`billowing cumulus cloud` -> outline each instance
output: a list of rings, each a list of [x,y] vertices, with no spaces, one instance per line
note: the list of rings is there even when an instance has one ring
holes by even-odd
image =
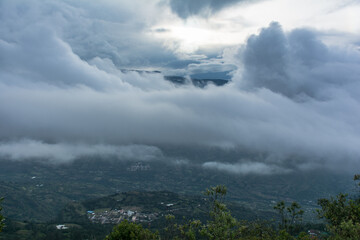
[[[147,48],[143,57],[156,60],[160,53],[163,64],[168,63],[160,43],[157,48],[147,44],[147,39],[138,40],[138,36],[146,36],[140,31],[134,31],[135,38],[117,38],[105,52],[102,44],[90,44],[69,27],[81,23],[96,26],[88,13],[92,13],[107,26],[112,19],[122,31],[122,16],[102,15],[90,6],[82,7],[82,2],[73,3],[50,1],[38,6],[36,1],[23,5],[4,0],[0,9],[3,17],[0,26],[0,153],[14,159],[42,157],[57,158],[67,161],[81,155],[94,154],[95,148],[100,153],[123,156],[116,146],[150,145],[154,146],[166,144],[208,146],[241,149],[254,153],[261,153],[264,158],[240,163],[209,162],[203,166],[227,171],[234,165],[234,173],[241,174],[262,172],[266,174],[287,172],[293,169],[306,169],[316,166],[347,168],[359,166],[360,148],[360,111],[359,83],[360,55],[355,48],[329,47],[317,38],[317,33],[307,29],[298,29],[285,33],[279,23],[273,23],[248,39],[246,43],[237,47],[238,51],[220,62],[221,69],[234,70],[233,65],[238,68],[232,78],[232,82],[222,87],[209,86],[203,89],[189,85],[179,86],[164,80],[160,72],[123,71],[120,67],[128,61],[136,61],[130,53],[142,64],[141,55],[126,44],[143,44],[141,48]],[[98,37],[101,43],[107,43],[106,34],[97,36],[98,29],[84,28],[90,41]],[[202,61],[198,66],[190,65],[188,69],[212,66],[210,62]],[[29,142],[21,139],[34,139]],[[31,146],[38,150],[31,151]]]
[[[307,29],[296,29],[285,35],[278,23],[272,23],[268,28],[262,29],[259,35],[253,35],[248,39],[246,47],[240,50],[244,69],[240,80],[241,88],[247,89],[266,88],[289,97],[293,97],[303,95],[319,99],[326,99],[331,98],[331,89],[343,88],[347,91],[359,84],[360,71],[359,66],[360,61],[359,52],[354,49],[331,49],[317,39],[316,34]]]
[[[121,1],[107,0],[100,3],[84,1],[41,1],[35,0],[25,1],[21,0],[16,2],[7,0],[1,2],[0,31],[3,40],[10,43],[21,42],[28,52],[34,55],[40,53],[37,45],[47,45],[41,50],[51,56],[62,49],[51,49],[50,41],[63,41],[70,45],[75,54],[82,59],[87,60],[98,57],[111,59],[115,65],[125,68],[150,67],[177,60],[173,53],[164,47],[162,42],[150,36],[149,32],[153,24],[160,20],[162,15],[159,13],[164,10],[160,8],[156,1],[144,1],[140,0],[130,1]]]

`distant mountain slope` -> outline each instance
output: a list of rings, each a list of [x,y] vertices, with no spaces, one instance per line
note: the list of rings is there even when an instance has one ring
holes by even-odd
[[[3,206],[3,212],[6,217],[16,219],[22,219],[32,221],[37,221],[40,219],[49,219],[57,213],[56,208],[60,206],[62,201],[64,198],[58,195],[56,197],[58,201],[54,201],[51,199],[43,200],[47,197],[47,193],[39,194],[33,187],[29,185],[25,186],[24,185],[20,186],[16,183],[4,182],[0,182],[0,196],[4,197]]]
[[[203,88],[209,84],[212,84],[216,86],[222,86],[232,81],[228,78],[223,78],[226,76],[228,77],[228,72],[210,72],[208,73],[198,74],[194,74],[189,77],[191,78],[187,78],[183,76],[173,75],[166,75],[165,74],[164,79],[177,85],[180,85],[191,84],[197,87]],[[159,74],[163,72],[159,71],[137,70],[135,69],[122,69],[121,71],[125,73],[130,72],[136,72],[140,74],[146,73],[147,74]]]
[[[6,227],[2,235],[5,239],[14,240],[37,239],[103,239],[106,235],[110,233],[113,226],[125,219],[134,222],[139,223],[155,231],[157,230],[161,231],[167,226],[166,215],[171,214],[175,216],[175,223],[181,223],[193,219],[198,219],[204,222],[209,218],[209,200],[201,196],[193,196],[181,194],[177,194],[169,191],[130,191],[93,199],[81,201],[71,201],[63,208],[55,219],[37,224],[33,221],[18,221],[7,218]],[[232,203],[227,203],[228,207],[231,211],[233,215],[240,219],[255,220],[258,216],[263,218],[265,216],[274,217],[273,213],[260,213],[260,216],[257,213],[238,204]],[[39,210],[39,206],[34,206],[33,212]],[[26,205],[31,203],[30,199],[27,199]],[[17,193],[20,198],[22,193]]]
[[[194,196],[179,194],[167,191],[154,191],[148,192],[132,191],[115,194],[105,197],[79,202],[74,202],[67,205],[60,213],[56,221],[59,223],[75,223],[80,224],[84,222],[86,218],[96,223],[110,223],[114,224],[118,223],[120,218],[142,223],[146,222],[150,224],[154,227],[159,228],[165,223],[165,215],[170,214],[174,215],[179,222],[183,221],[183,216],[187,219],[198,219],[205,221],[208,217],[210,207],[208,198],[200,196]],[[264,212],[258,213],[253,211],[238,204],[229,202],[228,207],[231,211],[233,215],[240,219],[249,220],[254,220],[260,218],[270,218],[275,216],[272,212]]]
[[[221,79],[209,79],[195,78],[191,78],[189,81],[187,78],[180,76],[165,76],[164,79],[178,85],[184,85],[182,84],[192,83],[194,86],[202,88],[208,85],[208,84],[212,84],[218,86],[222,86],[228,83],[231,80]]]

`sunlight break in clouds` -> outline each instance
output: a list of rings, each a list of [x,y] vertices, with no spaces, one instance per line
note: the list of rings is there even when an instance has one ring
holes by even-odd
[[[261,28],[266,26],[271,22],[275,21],[280,23],[287,32],[297,28],[310,28],[321,33],[322,40],[335,45],[352,45],[359,41],[360,33],[360,18],[357,17],[360,10],[360,2],[352,0],[324,0],[316,1],[308,0],[304,1],[292,0],[283,0],[243,1],[239,0],[221,1],[182,1],[185,3],[180,4],[181,1],[171,0],[171,6],[178,5],[174,10],[178,9],[179,15],[186,18],[186,20],[178,21],[174,20],[165,22],[159,21],[155,27],[169,30],[167,32],[155,34],[157,37],[165,39],[170,48],[175,50],[188,52],[211,52],[217,54],[221,52],[217,46],[233,46],[245,42],[248,37],[253,34]],[[191,6],[192,11],[189,10]]]

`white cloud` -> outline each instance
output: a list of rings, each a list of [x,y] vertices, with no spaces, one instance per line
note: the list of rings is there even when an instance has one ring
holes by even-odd
[[[28,139],[24,139],[19,141],[6,142],[0,143],[0,155],[2,158],[19,161],[20,160],[34,159],[60,163],[68,162],[83,157],[95,156],[106,157],[108,156],[114,158],[122,160],[139,160],[141,161],[158,160],[162,158],[162,154],[161,150],[155,147],[142,145],[133,145],[119,146],[99,144],[90,145],[86,144],[77,144],[61,143],[51,144],[39,141]]]
[[[292,171],[278,166],[257,162],[233,163],[235,164],[230,163],[214,162],[207,162],[202,165],[205,168],[210,169],[214,169],[227,172],[229,173],[241,175],[254,174],[264,175],[277,174],[284,174],[289,173]]]

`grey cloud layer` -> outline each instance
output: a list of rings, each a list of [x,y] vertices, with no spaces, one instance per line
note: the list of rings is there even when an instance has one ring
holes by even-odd
[[[316,38],[316,34],[308,30],[299,29],[285,34],[279,25],[274,23],[249,39],[234,56],[234,63],[241,69],[234,74],[233,83],[220,88],[211,86],[201,90],[190,86],[178,87],[163,80],[163,75],[132,72],[125,73],[119,70],[111,57],[100,55],[101,51],[92,51],[90,59],[80,57],[75,50],[85,39],[70,38],[71,32],[64,33],[67,25],[53,23],[46,17],[37,17],[35,22],[18,18],[22,6],[8,7],[7,20],[0,23],[0,136],[2,143],[0,150],[11,156],[7,140],[20,149],[24,148],[23,156],[27,155],[33,156],[24,143],[16,145],[18,139],[35,139],[34,141],[68,144],[82,142],[94,146],[100,142],[112,146],[122,144],[196,144],[208,146],[239,147],[256,152],[266,153],[266,163],[237,164],[235,173],[259,172],[274,173],[288,171],[282,165],[290,163],[301,168],[320,165],[350,167],[358,166],[360,154],[360,111],[360,86],[359,79],[360,59],[359,52],[353,49],[329,48]],[[216,168],[227,171],[228,163],[209,163],[203,167]],[[122,55],[121,48],[117,48],[116,54]],[[55,147],[52,152],[62,152]],[[81,13],[75,8],[75,16]]]
[[[170,0],[170,6],[173,12],[177,14],[180,17],[185,19],[191,16],[196,15],[208,16],[213,13],[217,12],[223,9],[224,8],[240,2],[251,2],[251,0]]]
[[[54,38],[54,34],[71,46],[72,50],[82,59],[89,60],[96,57],[107,58],[111,59],[115,65],[123,67],[148,67],[178,60],[173,53],[163,47],[163,43],[151,37],[148,32],[151,26],[158,20],[155,16],[161,16],[161,10],[156,1],[144,1],[140,0],[128,1],[120,1],[108,0],[100,2],[76,1],[46,0],[42,1],[34,0],[23,1],[25,0],[13,1],[6,0],[1,1],[0,30],[3,40],[8,42],[21,41],[26,41],[30,49],[39,50],[36,45],[45,43],[37,39]],[[51,50],[44,47],[43,51]],[[33,34],[32,38],[28,34]]]

